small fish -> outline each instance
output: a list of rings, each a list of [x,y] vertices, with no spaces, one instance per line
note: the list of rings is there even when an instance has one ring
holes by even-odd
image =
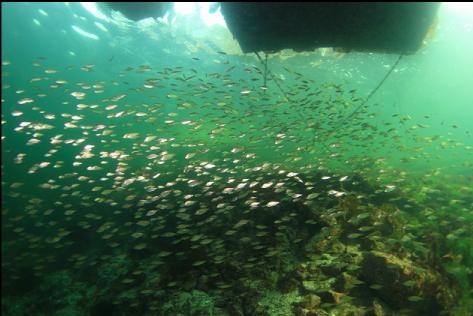
[[[409,298],[408,296],[408,301],[413,302],[417,302],[423,300],[423,298],[418,296],[410,296]]]
[[[86,94],[87,93],[81,92],[72,92],[70,95],[78,99],[84,98]]]
[[[346,237],[350,239],[355,239],[361,236],[364,236],[361,234],[357,233],[354,233],[350,234]]]
[[[416,281],[414,280],[409,280],[402,283],[402,284],[408,287],[411,287],[415,285],[416,283]]]
[[[34,100],[30,98],[24,98],[20,100],[19,99],[18,104],[20,104],[21,105],[30,103],[34,102]]]

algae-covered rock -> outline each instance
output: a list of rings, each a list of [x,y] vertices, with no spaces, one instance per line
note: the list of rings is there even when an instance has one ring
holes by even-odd
[[[313,294],[309,294],[305,296],[304,296],[301,302],[294,304],[294,314],[298,316],[304,316],[317,315],[319,311],[319,307],[321,302],[321,298],[318,296]]]
[[[317,280],[306,280],[302,282],[303,288],[306,291],[315,293],[327,291],[331,289],[336,280],[335,278],[328,278],[320,276],[321,277]]]
[[[262,315],[274,316],[278,316],[293,315],[293,304],[300,302],[302,298],[299,295],[298,291],[288,293],[284,294],[279,292],[269,292],[264,295],[258,303],[258,311],[262,313]]]
[[[168,302],[163,305],[163,311],[164,315],[170,315],[176,316],[180,315],[185,316],[209,316],[220,315],[222,314],[217,312],[218,310],[214,305],[214,299],[206,293],[198,290],[194,290],[190,292],[182,292],[178,294],[171,298]]]
[[[308,294],[310,295],[305,296],[302,302],[305,307],[310,308],[315,308],[319,306],[321,302],[321,298],[319,296],[312,294]]]
[[[385,302],[392,308],[396,309],[400,309],[407,306],[417,314],[428,315],[438,315],[441,310],[454,303],[455,294],[452,289],[448,280],[437,271],[423,267],[407,258],[401,258],[394,255],[378,251],[371,251],[365,255],[362,267],[362,278],[369,284],[371,289]]]
[[[304,289],[309,292],[315,292],[319,290],[319,285],[318,287],[317,281],[313,281],[307,280],[309,281],[303,281],[302,284]]]
[[[349,304],[343,304],[339,306],[338,306],[330,311],[330,315],[345,316],[363,316],[368,315],[368,313],[367,308],[359,306],[357,306]]]
[[[94,294],[96,290],[95,286],[88,287],[83,283],[75,281],[72,275],[66,271],[60,271],[55,273],[51,273],[43,278],[38,291],[32,292],[27,296],[18,298],[12,297],[2,298],[2,315],[14,316],[19,315],[46,315],[69,316],[75,316],[87,314],[89,308]]]

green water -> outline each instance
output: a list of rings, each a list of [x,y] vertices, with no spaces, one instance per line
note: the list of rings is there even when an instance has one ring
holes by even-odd
[[[320,52],[270,54],[268,60],[269,75],[265,91],[261,62],[253,55],[238,54],[229,31],[220,26],[206,27],[197,16],[177,17],[174,24],[129,22],[117,16],[107,21],[96,17],[78,3],[2,3],[2,312],[6,315],[471,315],[473,311],[473,107],[473,16],[470,11],[441,6],[436,32],[416,54],[405,56],[369,101],[362,104],[400,56],[384,54]]]

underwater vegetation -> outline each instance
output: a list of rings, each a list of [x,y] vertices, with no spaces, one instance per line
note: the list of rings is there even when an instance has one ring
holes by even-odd
[[[231,201],[236,208],[225,212],[217,205],[207,205],[206,213],[221,213],[222,221],[215,215],[215,223],[195,228],[181,224],[178,232],[151,235],[159,229],[151,228],[141,230],[150,236],[144,247],[140,242],[132,242],[121,250],[119,246],[96,254],[93,246],[80,258],[73,255],[68,260],[71,266],[58,272],[25,276],[18,273],[20,281],[27,282],[26,296],[8,296],[3,302],[3,312],[7,315],[41,313],[48,314],[53,309],[56,315],[121,315],[126,314],[161,315],[327,315],[331,314],[342,315],[387,315],[395,313],[403,315],[439,315],[445,312],[468,308],[471,274],[467,260],[471,249],[456,248],[447,246],[452,238],[432,229],[436,219],[431,210],[435,203],[421,203],[393,193],[374,194],[374,189],[359,176],[351,175],[344,188],[351,193],[339,198],[329,194],[306,193],[304,185],[295,180],[286,182],[295,195],[302,195],[297,201],[284,201],[285,191],[271,193],[271,199],[282,200],[281,205],[269,207],[251,207],[243,214],[239,211],[245,207],[246,200],[242,192],[219,196]],[[312,178],[297,175],[305,183],[318,188],[328,184],[332,187],[340,186],[338,179],[326,181],[316,174]],[[443,227],[461,225],[462,218],[445,219]],[[257,175],[265,180],[282,181],[286,177],[279,175]],[[189,209],[198,212],[207,203],[207,199],[196,199],[200,206]],[[17,280],[7,283],[3,285],[9,291],[18,287]],[[452,233],[471,235],[471,227]],[[123,236],[123,243],[129,241],[129,237]]]

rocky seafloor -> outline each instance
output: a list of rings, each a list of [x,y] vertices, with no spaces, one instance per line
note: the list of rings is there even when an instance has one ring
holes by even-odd
[[[3,275],[2,288],[7,295],[2,297],[2,311],[4,315],[259,315],[452,315],[469,315],[472,310],[471,291],[472,277],[472,228],[466,224],[471,213],[472,199],[467,187],[446,188],[439,182],[436,189],[418,190],[419,184],[405,184],[403,190],[386,191],[371,185],[361,177],[353,175],[350,183],[344,185],[345,196],[320,195],[310,200],[290,200],[264,211],[257,209],[250,212],[250,223],[234,229],[244,207],[243,200],[231,195],[224,198],[236,207],[225,215],[227,220],[217,225],[200,225],[200,231],[213,240],[211,248],[194,247],[186,240],[156,241],[156,248],[172,250],[164,253],[155,251],[152,245],[142,249],[129,245],[101,252],[99,245],[88,250],[100,258],[35,275],[25,270],[22,277],[12,280]],[[318,175],[310,179],[316,188],[325,185]],[[454,189],[456,200],[448,203]],[[329,187],[341,186],[334,182]]]

